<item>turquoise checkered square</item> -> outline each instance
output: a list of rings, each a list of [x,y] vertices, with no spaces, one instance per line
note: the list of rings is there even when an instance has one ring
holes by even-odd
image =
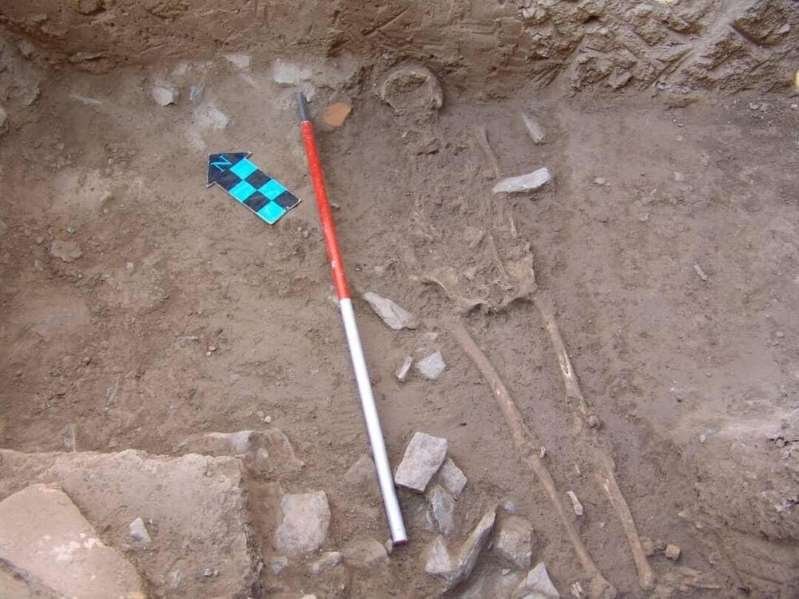
[[[236,199],[241,202],[242,202],[251,196],[256,190],[252,185],[245,181],[241,181],[231,189],[229,191],[230,195],[231,195]]]
[[[257,166],[246,158],[241,160],[231,167],[230,171],[237,175],[240,179],[244,180],[251,174],[257,170]]]
[[[276,202],[270,201],[258,211],[258,215],[268,223],[273,224],[279,220],[287,211]]]
[[[258,190],[271,200],[275,199],[283,193],[287,189],[281,184],[273,179],[272,179],[258,189]]]

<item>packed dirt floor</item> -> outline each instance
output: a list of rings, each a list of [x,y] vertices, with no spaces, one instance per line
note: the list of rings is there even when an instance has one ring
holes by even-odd
[[[66,68],[47,72],[0,142],[0,446],[24,452],[144,450],[152,454],[176,455],[183,440],[198,433],[280,428],[305,466],[279,476],[251,476],[247,483],[253,542],[265,564],[254,588],[265,597],[431,597],[442,589],[424,570],[423,552],[434,536],[418,516],[424,498],[400,491],[411,539],[379,567],[308,575],[313,556],[292,560],[278,575],[269,565],[278,555],[272,544],[281,493],[325,490],[333,517],[323,550],[338,549],[357,537],[388,538],[379,496],[356,489],[343,476],[368,448],[297,126],[295,87],[274,81],[287,68],[312,92],[311,105],[390,457],[396,465],[415,430],[448,439],[450,455],[469,479],[457,506],[457,540],[465,537],[488,507],[510,502],[533,525],[533,563],[544,561],[562,596],[585,575],[539,483],[519,460],[490,389],[449,331],[453,319],[464,323],[500,373],[542,446],[558,489],[575,491],[585,509],[574,521],[598,567],[626,598],[649,597],[641,588],[620,523],[586,462],[548,333],[529,295],[508,303],[494,299],[513,288],[508,264],[531,252],[538,292],[549,296],[584,394],[602,424],[598,433],[613,450],[619,482],[642,536],[680,546],[679,563],[656,553],[649,562],[674,597],[799,597],[798,459],[799,336],[799,97],[786,91],[697,96],[676,104],[654,87],[644,92],[565,94],[561,87],[525,86],[500,98],[462,93],[443,79],[444,105],[421,120],[397,114],[375,93],[354,57],[291,63],[255,53],[249,63],[240,57],[169,61],[93,74]],[[277,224],[269,227],[217,188],[205,189],[207,155],[219,151],[244,151],[303,200]],[[492,194],[497,175],[475,132],[483,126],[503,177],[547,166],[555,179],[541,190],[519,194]],[[368,290],[390,298],[419,318],[417,330],[392,331],[359,298]],[[435,382],[412,373],[403,384],[393,375],[405,356],[421,357],[439,350],[448,366]],[[325,126],[318,118],[324,107],[336,101],[352,103],[352,112],[340,128]],[[456,596],[505,567],[488,551]],[[174,105],[154,103],[151,88],[166,80],[181,90]],[[544,143],[532,143],[521,113],[534,114],[546,133]],[[679,586],[681,567],[701,572],[701,584]],[[440,284],[444,273],[455,274],[458,285]],[[464,298],[486,299],[467,311]]]

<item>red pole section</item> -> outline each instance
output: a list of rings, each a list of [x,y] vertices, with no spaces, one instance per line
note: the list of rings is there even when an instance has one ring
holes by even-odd
[[[309,170],[316,198],[317,207],[324,236],[327,253],[330,263],[334,285],[339,300],[351,297],[338,242],[332,212],[327,195],[324,180],[324,175],[319,156],[312,123],[305,119],[301,124],[301,132],[307,157]]]

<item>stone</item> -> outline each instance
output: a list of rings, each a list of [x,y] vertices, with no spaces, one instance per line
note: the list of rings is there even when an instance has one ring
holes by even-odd
[[[280,556],[270,560],[269,565],[271,570],[275,575],[279,575],[288,565],[288,558],[285,556]]]
[[[427,497],[431,507],[431,513],[433,521],[437,529],[445,536],[451,536],[455,531],[455,500],[444,488],[438,485],[434,485],[427,491]]]
[[[249,469],[272,476],[298,472],[305,464],[297,458],[290,440],[280,429],[272,428],[264,431],[246,430],[227,433],[213,432],[197,434],[189,437],[176,447],[177,453],[196,453],[217,456],[239,456],[244,458],[244,463]]]
[[[0,220],[0,238],[2,238],[7,233],[8,229],[8,227],[4,221]]]
[[[322,553],[322,556],[311,564],[310,569],[312,574],[317,575],[324,573],[324,572],[333,568],[340,564],[343,558],[342,553],[335,551]]]
[[[527,569],[531,568],[532,552],[532,527],[528,521],[518,516],[508,516],[503,519],[495,536],[494,551],[506,562],[513,567],[521,569]]]
[[[170,84],[163,83],[154,85],[151,90],[151,96],[157,105],[164,107],[176,104],[179,97],[179,92],[178,88]]]
[[[499,571],[491,570],[482,574],[474,579],[462,593],[458,595],[458,599],[511,599],[513,593],[521,581],[525,577],[522,573],[505,570]]]
[[[544,167],[524,175],[505,178],[496,183],[492,189],[493,193],[515,193],[526,192],[536,190],[548,184],[552,181],[552,176],[548,168]]]
[[[220,130],[225,129],[228,125],[230,121],[229,117],[215,105],[211,103],[202,103],[193,110],[193,120],[196,126],[201,130],[211,129]]]
[[[283,495],[280,505],[282,518],[275,534],[275,546],[277,550],[290,555],[306,553],[317,550],[326,540],[330,519],[330,511],[326,494],[322,491],[308,493]]]
[[[438,482],[456,499],[460,496],[467,482],[467,478],[458,466],[454,462],[451,458],[447,458],[441,467],[438,473]]]
[[[440,578],[444,581],[446,589],[450,589],[465,581],[471,574],[475,566],[480,553],[486,544],[494,528],[496,511],[492,509],[483,516],[455,556],[451,555],[442,536],[437,536],[427,550],[425,556],[425,570],[428,574]]]
[[[427,68],[419,64],[410,63],[398,66],[388,72],[379,84],[377,90],[378,96],[399,114],[420,114],[437,112],[443,105],[443,91],[435,75]]]
[[[388,555],[383,544],[373,539],[363,539],[354,541],[347,545],[342,551],[345,561],[350,565],[356,568],[370,568],[385,562],[388,560]]]
[[[415,316],[391,300],[372,292],[367,292],[363,294],[363,299],[366,300],[372,309],[383,321],[388,326],[393,330],[414,329],[418,328],[418,321]]]
[[[527,131],[534,144],[541,144],[545,142],[545,133],[543,128],[535,117],[529,114],[523,112],[521,115]]]
[[[419,493],[423,493],[434,474],[438,471],[446,457],[448,444],[446,439],[436,437],[420,432],[416,432],[406,448],[402,459],[395,473],[395,481],[398,485]]]
[[[643,552],[646,557],[651,557],[655,555],[656,549],[654,541],[650,538],[646,537],[640,537]]]
[[[343,477],[348,486],[358,489],[376,497],[380,494],[379,484],[377,476],[376,468],[372,459],[368,454],[363,454],[347,471]]]
[[[130,535],[134,542],[144,546],[151,544],[151,538],[143,520],[141,517],[138,517],[129,524],[129,529]]]
[[[526,597],[531,596],[535,599],[558,599],[560,594],[552,582],[545,565],[542,561],[534,567],[528,574],[516,590],[514,596],[519,597]]]
[[[437,351],[416,362],[416,369],[426,379],[433,381],[437,380],[443,373],[446,368],[446,364],[441,353]]]
[[[336,128],[341,127],[346,119],[352,111],[352,104],[345,102],[336,102],[325,107],[322,113],[321,118],[322,122],[331,127]]]
[[[70,263],[76,261],[82,256],[82,252],[77,242],[73,241],[54,240],[51,244],[49,252],[52,256],[61,260],[66,263]]]
[[[224,55],[225,59],[227,60],[239,70],[249,70],[251,65],[251,59],[250,55],[241,53],[232,53]]]
[[[0,561],[24,579],[32,579],[59,596],[98,599],[113,597],[145,599],[141,581],[135,569],[117,550],[105,545],[94,528],[62,490],[43,484],[33,484],[4,499],[0,504]]]
[[[312,70],[308,67],[295,64],[281,59],[276,59],[272,66],[272,77],[273,81],[281,85],[291,86],[295,86],[312,77]]]
[[[9,128],[8,123],[8,118],[6,110],[0,105],[0,135],[6,134]]]
[[[400,383],[405,382],[406,381],[411,368],[413,364],[413,358],[410,356],[406,356],[403,361],[400,365],[395,372],[395,376]],[[1,230],[0,234],[2,234]]]
[[[678,545],[674,544],[668,544],[665,549],[664,554],[666,558],[671,560],[676,561],[680,558],[681,553],[681,549]]]
[[[0,500],[32,483],[57,484],[80,508],[82,514],[99,530],[104,531],[104,540],[117,547],[130,544],[129,525],[135,518],[146,515],[147,519],[158,523],[157,550],[136,553],[136,565],[143,578],[149,581],[152,596],[186,599],[196,597],[247,596],[258,576],[260,557],[256,556],[246,506],[242,467],[239,459],[191,454],[177,457],[153,456],[141,451],[130,450],[114,453],[77,452],[28,454],[0,449]],[[218,576],[201,580],[190,573],[200,573],[207,567],[220,571]]]

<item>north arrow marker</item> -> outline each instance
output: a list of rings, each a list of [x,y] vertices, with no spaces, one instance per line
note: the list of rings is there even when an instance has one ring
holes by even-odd
[[[299,204],[300,200],[286,189],[284,185],[267,175],[249,160],[250,153],[236,152],[211,154],[208,161],[208,177],[207,188],[215,184],[226,190],[231,197],[246,206],[268,224],[274,224],[288,212]]]

